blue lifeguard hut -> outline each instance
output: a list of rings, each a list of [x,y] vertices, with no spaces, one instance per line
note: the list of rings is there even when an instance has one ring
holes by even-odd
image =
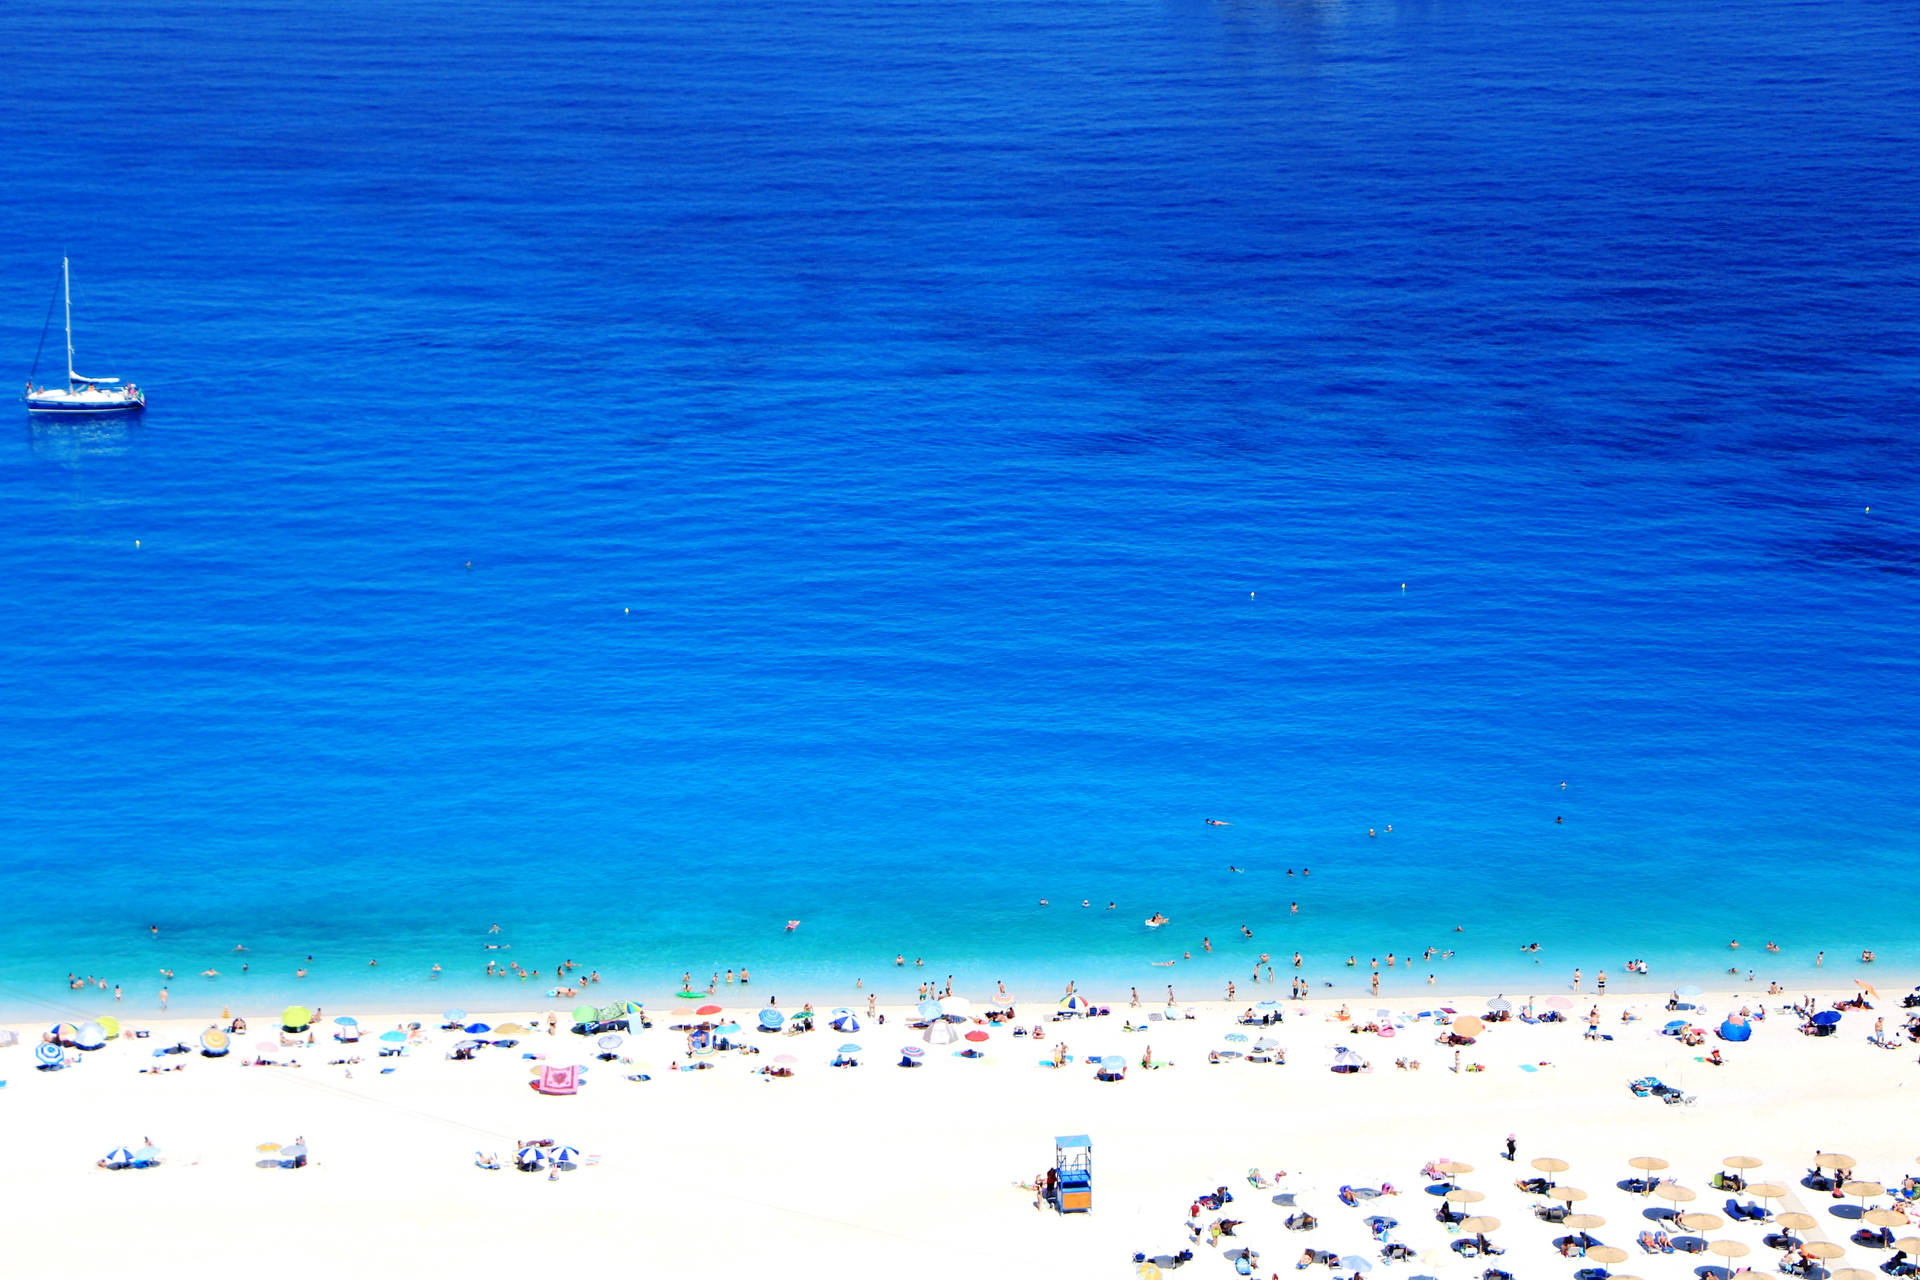
[[[1092,1197],[1092,1162],[1090,1137],[1086,1135],[1056,1136],[1056,1150],[1054,1170],[1056,1175],[1055,1206],[1059,1213],[1090,1212]]]

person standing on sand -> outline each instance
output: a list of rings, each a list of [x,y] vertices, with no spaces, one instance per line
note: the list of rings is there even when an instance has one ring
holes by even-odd
[[[1582,976],[1580,968],[1576,968],[1573,972],[1572,983],[1572,989],[1577,992],[1581,989]]]
[[[1597,984],[1597,994],[1604,995],[1606,987],[1606,974],[1604,968],[1598,972],[1596,980]]]
[[[1506,1143],[1506,1158],[1509,1162],[1513,1162],[1516,1157],[1517,1146],[1516,1135],[1511,1133],[1507,1136]]]
[[[1140,1004],[1137,987],[1130,988],[1130,1003],[1131,1007],[1137,1008]]]

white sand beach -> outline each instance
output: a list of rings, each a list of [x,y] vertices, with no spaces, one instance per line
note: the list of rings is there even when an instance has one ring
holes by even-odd
[[[1478,1277],[1489,1264],[1520,1278],[1573,1275],[1592,1262],[1562,1257],[1552,1242],[1566,1230],[1538,1219],[1546,1201],[1514,1185],[1542,1155],[1566,1160],[1596,1241],[1629,1254],[1609,1270],[1647,1280],[1680,1280],[1724,1259],[1711,1253],[1643,1255],[1636,1242],[1668,1202],[1622,1190],[1629,1159],[1649,1154],[1672,1162],[1665,1174],[1699,1194],[1680,1208],[1727,1215],[1710,1181],[1725,1156],[1753,1156],[1755,1182],[1779,1182],[1785,1196],[1763,1203],[1817,1220],[1801,1239],[1833,1241],[1843,1254],[1826,1269],[1876,1268],[1892,1253],[1853,1242],[1861,1208],[1894,1203],[1894,1195],[1836,1198],[1806,1184],[1816,1151],[1856,1158],[1855,1176],[1897,1188],[1920,1169],[1919,1074],[1894,992],[1869,1012],[1847,1012],[1835,1035],[1799,1033],[1785,997],[1767,997],[1765,1018],[1745,1044],[1710,1036],[1696,1049],[1659,1030],[1674,1015],[1711,1029],[1737,1007],[1759,1004],[1753,990],[1693,998],[1699,1012],[1670,1015],[1657,999],[1607,996],[1597,1002],[1607,1040],[1584,1039],[1589,997],[1568,997],[1570,1022],[1531,1026],[1514,1020],[1487,1028],[1462,1061],[1485,1069],[1455,1074],[1442,1027],[1410,1015],[1446,1008],[1481,1014],[1485,997],[1452,995],[1392,1008],[1404,1023],[1390,1038],[1335,1019],[1338,1001],[1285,1002],[1285,1024],[1265,1029],[1235,1026],[1242,1006],[1113,1007],[1111,1016],[1053,1023],[1054,1003],[1018,1003],[1019,1025],[1044,1027],[1045,1040],[987,1026],[983,1060],[951,1056],[961,1045],[924,1047],[923,1067],[901,1070],[902,1046],[923,1044],[908,1010],[849,1035],[741,1033],[736,1039],[761,1051],[714,1055],[712,1070],[673,1070],[687,1061],[685,1036],[669,1029],[692,1005],[651,1010],[655,1025],[598,1062],[592,1040],[544,1031],[544,1008],[472,1016],[493,1024],[540,1015],[540,1030],[468,1061],[449,1060],[461,1032],[437,1030],[439,1015],[366,1017],[368,1040],[341,1046],[318,1025],[318,1043],[278,1054],[300,1066],[245,1066],[253,1045],[276,1041],[277,1010],[241,1010],[253,1028],[226,1058],[154,1056],[154,1048],[197,1041],[206,1021],[128,1018],[146,1037],[66,1056],[79,1064],[36,1070],[43,1024],[10,1023],[22,1043],[0,1050],[0,1094],[13,1156],[0,1169],[0,1193],[15,1211],[4,1252],[16,1270],[49,1266],[74,1274],[202,1272],[208,1265],[261,1266],[279,1275],[366,1274],[395,1267],[614,1266],[638,1274],[1134,1276],[1136,1250],[1151,1257],[1192,1249],[1194,1275],[1234,1274],[1230,1251],[1251,1247],[1262,1277],[1294,1271],[1303,1248],[1360,1256],[1378,1273]],[[1463,1237],[1440,1221],[1422,1167],[1442,1157],[1474,1165],[1456,1181],[1486,1197],[1468,1211],[1495,1216],[1505,1255],[1474,1261],[1446,1252]],[[1038,1209],[1028,1183],[1051,1163],[1055,1135],[1085,1133],[1093,1142],[1093,1212],[1079,1216]],[[559,1175],[476,1167],[476,1151],[511,1160],[519,1142],[540,1137],[580,1149],[582,1167]],[[1226,1185],[1240,1226],[1217,1246],[1189,1241],[1188,1210],[1199,1193]],[[1730,1264],[1773,1272],[1781,1255],[1763,1242],[1776,1228],[1751,1222],[1698,1233],[1706,1240],[1735,1240],[1751,1250]],[[587,1064],[580,1093],[550,1098],[530,1090],[535,1052],[551,1065]],[[1270,1036],[1285,1049],[1286,1064],[1208,1063],[1208,1051]],[[257,1145],[305,1138],[311,1162],[303,1169],[259,1168]],[[106,1171],[95,1162],[150,1138],[165,1161],[149,1170]],[[1364,1223],[1375,1212],[1399,1222],[1388,1239],[1405,1243],[1417,1260],[1389,1265]],[[427,1029],[402,1057],[378,1058],[372,1035],[417,1020]],[[1628,1081],[1653,1074],[1696,1100],[1688,1105],[1634,1096]],[[1096,1081],[1089,1055],[1116,1054],[1132,1063],[1123,1080]],[[1305,1234],[1283,1227],[1289,1210],[1272,1200],[1285,1193],[1319,1217]],[[1344,1206],[1339,1188],[1394,1186],[1398,1194]],[[1371,1070],[1334,1074],[1334,1048],[1351,1046]],[[855,1069],[826,1064],[849,1038],[867,1050]],[[1038,1065],[1063,1037],[1075,1060],[1061,1070]],[[790,1079],[757,1074],[780,1053],[797,1059]],[[1867,1042],[1877,1016],[1899,1045],[1890,1051]],[[1265,1190],[1247,1172],[1286,1173]],[[758,1009],[726,1007],[750,1026]],[[1143,1071],[1143,1054],[1174,1065]]]

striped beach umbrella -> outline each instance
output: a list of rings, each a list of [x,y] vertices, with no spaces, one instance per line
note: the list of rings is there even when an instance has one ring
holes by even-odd
[[[611,1052],[619,1048],[623,1041],[623,1036],[611,1033],[598,1038],[596,1042],[597,1047],[604,1051]]]
[[[215,1055],[225,1054],[230,1048],[230,1038],[227,1032],[214,1028],[210,1028],[202,1033],[198,1041],[205,1052]]]
[[[133,1152],[125,1147],[118,1147],[106,1154],[103,1163],[109,1168],[122,1168],[133,1163],[135,1157]]]
[[[44,1065],[56,1065],[63,1061],[64,1055],[60,1046],[52,1042],[42,1041],[36,1048],[35,1052],[37,1060]]]
[[[554,1164],[563,1169],[571,1169],[577,1165],[579,1154],[578,1150],[570,1146],[563,1146],[553,1151],[550,1158]]]
[[[534,1170],[545,1166],[549,1161],[549,1156],[543,1148],[535,1147],[526,1147],[517,1152],[515,1158],[515,1162],[522,1170]]]
[[[1062,999],[1058,1004],[1061,1009],[1071,1013],[1084,1013],[1090,1006],[1088,1001],[1083,997],[1077,994],[1073,994]]]
[[[760,1011],[758,1015],[758,1021],[761,1026],[769,1030],[777,1030],[782,1026],[786,1018],[778,1009],[769,1008]]]
[[[909,1045],[902,1048],[901,1053],[908,1058],[918,1058],[924,1056],[924,1050],[918,1046]]]

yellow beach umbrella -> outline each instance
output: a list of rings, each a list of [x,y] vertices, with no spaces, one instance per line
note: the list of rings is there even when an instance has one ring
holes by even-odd
[[[1778,1183],[1759,1183],[1750,1185],[1747,1189],[1747,1193],[1752,1196],[1763,1199],[1774,1199],[1783,1198],[1787,1193],[1786,1187]]]
[[[1556,1186],[1549,1188],[1545,1194],[1549,1197],[1569,1204],[1589,1198],[1588,1193],[1584,1190],[1575,1187],[1565,1186]]]
[[[1570,1168],[1569,1162],[1560,1158],[1543,1156],[1531,1160],[1531,1167],[1539,1171],[1547,1173],[1554,1173],[1566,1171]]]
[[[1885,1192],[1885,1187],[1880,1183],[1868,1180],[1855,1180],[1844,1183],[1841,1189],[1848,1196],[1859,1197],[1863,1199],[1880,1195]]]
[[[1907,1217],[1900,1209],[1880,1208],[1866,1211],[1863,1215],[1863,1219],[1874,1226],[1893,1227],[1909,1225]]]
[[[1811,1230],[1817,1226],[1817,1221],[1812,1215],[1802,1212],[1787,1211],[1776,1215],[1776,1221],[1781,1227],[1791,1230]]]
[[[1568,1214],[1561,1224],[1571,1230],[1589,1231],[1597,1229],[1605,1225],[1605,1218],[1601,1215],[1590,1213]]]
[[[1638,1156],[1632,1158],[1627,1162],[1631,1168],[1643,1171],[1657,1171],[1664,1170],[1670,1167],[1669,1162],[1662,1158],[1650,1156]]]
[[[1663,1183],[1654,1188],[1654,1194],[1675,1204],[1691,1201],[1697,1198],[1697,1193],[1693,1190],[1675,1183]]]
[[[1620,1263],[1626,1260],[1628,1256],[1625,1250],[1612,1246],[1603,1246],[1590,1247],[1584,1254],[1587,1259],[1604,1264]]]
[[[1891,1246],[1894,1250],[1908,1254],[1910,1259],[1914,1254],[1920,1254],[1920,1236],[1910,1236],[1896,1239]]]
[[[1476,1203],[1485,1199],[1484,1193],[1477,1190],[1462,1188],[1456,1188],[1446,1193],[1444,1199],[1449,1203],[1457,1204]]]
[[[1844,1172],[1853,1169],[1857,1163],[1856,1159],[1849,1155],[1822,1152],[1818,1154],[1813,1162],[1815,1168]]]
[[[1882,1280],[1878,1273],[1870,1270],[1859,1268],[1845,1268],[1831,1273],[1828,1280]]]
[[[1701,1232],[1715,1230],[1724,1225],[1724,1221],[1720,1216],[1706,1212],[1691,1212],[1679,1215],[1677,1220],[1686,1230]]]
[[[1828,1241],[1812,1241],[1806,1243],[1801,1247],[1808,1257],[1823,1260],[1831,1260],[1841,1257],[1845,1250],[1838,1244]]]
[[[1474,1172],[1474,1165],[1457,1161],[1441,1161],[1434,1166],[1437,1172],[1450,1177]]]
[[[1747,1170],[1759,1167],[1765,1162],[1757,1157],[1741,1155],[1723,1157],[1722,1166],[1739,1170]]]
[[[1461,1230],[1468,1233],[1481,1234],[1498,1230],[1502,1224],[1499,1218],[1488,1215],[1477,1215],[1466,1218],[1458,1224]]]
[[[1740,1241],[1725,1239],[1721,1239],[1708,1242],[1708,1250],[1716,1255],[1729,1258],[1734,1258],[1746,1256],[1751,1252],[1750,1245]]]

